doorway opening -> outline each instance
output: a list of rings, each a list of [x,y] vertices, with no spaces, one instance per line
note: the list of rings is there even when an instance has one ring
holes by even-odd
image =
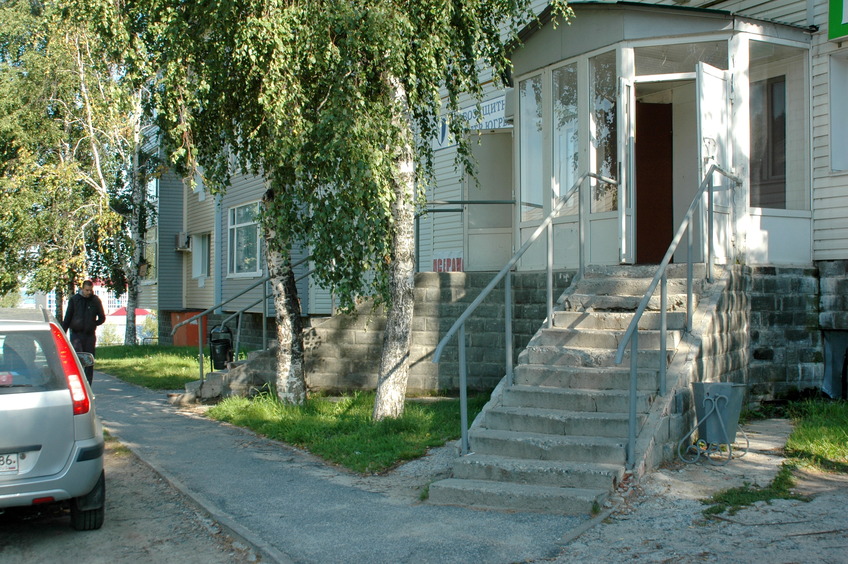
[[[635,135],[634,154],[636,262],[640,264],[659,264],[666,253],[673,236],[697,189],[698,160],[695,84],[691,79],[670,81],[637,83],[635,90]]]

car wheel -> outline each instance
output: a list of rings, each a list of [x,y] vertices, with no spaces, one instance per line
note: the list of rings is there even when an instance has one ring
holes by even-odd
[[[71,499],[70,503],[71,523],[74,529],[80,531],[96,530],[101,528],[104,520],[105,510],[105,476],[102,472],[100,478],[92,491],[87,495]],[[98,507],[90,507],[93,501],[99,501]]]

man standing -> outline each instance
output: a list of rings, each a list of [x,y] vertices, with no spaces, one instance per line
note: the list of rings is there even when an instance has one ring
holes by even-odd
[[[70,329],[70,341],[76,351],[81,352],[95,353],[96,337],[96,328],[105,322],[106,318],[101,301],[93,292],[93,282],[85,279],[79,292],[70,298],[62,325],[64,330]],[[89,385],[93,380],[93,365],[84,369]]]

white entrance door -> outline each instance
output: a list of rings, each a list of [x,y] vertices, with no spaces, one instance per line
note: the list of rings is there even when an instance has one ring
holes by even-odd
[[[500,270],[509,260],[513,254],[512,231],[513,205],[504,203],[489,204],[485,203],[467,203],[465,207],[465,227],[466,233],[465,270],[470,271]],[[466,178],[464,190],[464,199],[469,202],[492,201],[504,202],[513,200],[512,137],[512,130],[495,130],[481,134],[478,145],[476,139],[472,139],[471,148],[478,165],[477,183],[473,178]]]
[[[702,62],[697,64],[696,75],[699,149],[699,180],[703,180],[711,165],[716,164],[731,173],[732,169],[729,129],[729,102],[728,73]],[[731,255],[731,226],[732,182],[726,177],[717,173],[713,175],[714,186],[713,199],[715,215],[713,225],[713,247],[714,257],[717,263],[726,263]],[[706,237],[701,245],[704,258],[707,252]],[[707,221],[706,212],[700,215],[700,221]],[[709,225],[703,232],[708,233]]]

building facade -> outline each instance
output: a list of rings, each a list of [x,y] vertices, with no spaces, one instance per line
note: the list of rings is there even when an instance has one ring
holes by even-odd
[[[416,222],[418,270],[422,271],[497,271],[549,214],[554,213],[554,264],[558,270],[579,271],[587,265],[654,264],[660,261],[712,164],[728,174],[709,174],[715,187],[713,231],[692,241],[695,259],[751,268],[751,384],[762,398],[809,387],[836,392],[848,339],[848,112],[840,97],[848,88],[848,10],[843,0],[689,1],[671,2],[573,2],[574,18],[566,25],[548,22],[546,2],[536,3],[542,25],[529,27],[513,55],[512,88],[502,89],[483,72],[484,99],[479,108],[469,99],[465,107],[480,134],[474,148],[480,171],[477,180],[466,178],[454,167],[455,146],[447,136],[435,139],[437,176]],[[202,311],[245,290],[264,276],[261,235],[254,217],[265,187],[258,177],[237,177],[224,197],[212,197],[199,185],[192,191],[176,178],[159,180],[159,222],[150,245],[157,245],[156,266],[145,286],[141,306],[171,313]],[[314,317],[332,314],[332,299],[303,272],[300,284],[303,311]],[[268,321],[256,288],[222,308],[222,314],[247,307],[255,331]],[[547,259],[541,245],[527,253],[516,268],[529,272],[542,269]],[[160,314],[164,335],[175,317]],[[709,221],[700,211],[695,223]],[[684,261],[683,250],[673,260]]]

